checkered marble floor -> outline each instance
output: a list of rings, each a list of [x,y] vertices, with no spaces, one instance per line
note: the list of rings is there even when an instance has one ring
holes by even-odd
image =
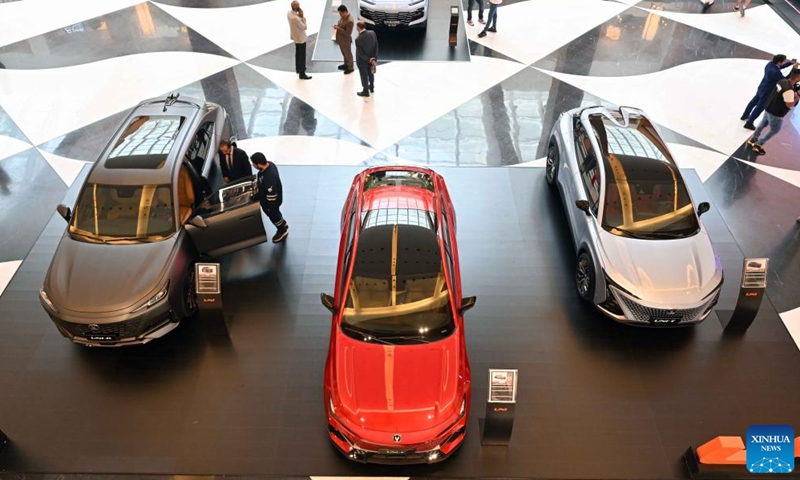
[[[554,119],[564,109],[591,104],[632,105],[644,108],[662,129],[682,167],[696,170],[746,255],[772,257],[771,297],[791,329],[800,337],[798,229],[795,219],[800,212],[800,114],[795,112],[761,158],[742,146],[749,135],[738,119],[760,79],[765,62],[774,54],[800,55],[800,36],[771,6],[755,0],[743,18],[732,10],[733,0],[720,0],[704,14],[699,2],[687,0],[511,0],[499,7],[498,32],[478,39],[479,26],[461,25],[469,38],[470,62],[388,62],[378,68],[377,93],[368,102],[356,97],[358,76],[342,76],[331,63],[308,61],[313,80],[301,83],[293,72],[293,51],[285,19],[288,1],[224,0],[20,0],[0,3],[0,107],[0,293],[7,285],[66,191],[84,167],[94,161],[125,113],[142,99],[176,91],[222,104],[231,114],[244,150],[261,151],[279,164],[350,165],[407,162],[435,166],[543,166],[544,142]],[[327,34],[316,36],[327,0],[303,0],[309,21],[309,42],[330,41]]]

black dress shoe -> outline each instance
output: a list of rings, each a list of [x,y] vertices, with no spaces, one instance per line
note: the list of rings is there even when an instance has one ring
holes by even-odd
[[[298,77],[302,80],[308,80],[312,79],[312,77],[304,74],[302,75],[301,75]]]
[[[751,130],[755,130],[756,128],[754,124],[750,123],[745,123],[743,127],[746,129]]]
[[[492,33],[496,33],[497,31],[495,27],[491,27],[487,29],[487,31]]]
[[[483,31],[481,31],[478,35],[479,38],[482,38],[486,36],[487,34],[485,30]]]
[[[344,70],[346,69],[346,65],[344,64],[343,64],[336,67],[340,70]]]
[[[344,73],[346,75],[350,74],[350,73],[354,72],[354,69],[350,69],[348,70],[344,70],[343,74]]]
[[[369,97],[370,95],[368,91],[360,91],[362,92],[357,92],[357,95],[361,97]]]
[[[370,86],[369,89],[370,93],[374,93],[375,89],[374,90],[374,86]]]
[[[749,116],[750,115],[745,115],[741,117],[740,116],[740,120],[748,120]]]

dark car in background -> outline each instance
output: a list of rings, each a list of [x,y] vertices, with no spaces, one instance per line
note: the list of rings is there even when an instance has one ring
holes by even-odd
[[[132,110],[89,172],[72,208],[59,204],[58,211],[69,222],[48,270],[40,292],[41,303],[61,333],[76,343],[93,346],[117,346],[146,343],[166,334],[197,310],[194,265],[199,257],[215,257],[265,241],[266,237],[258,202],[253,198],[254,176],[212,192],[212,187],[222,184],[217,154],[219,140],[232,138],[231,126],[225,109],[212,103],[172,95],[166,98],[144,101]]]

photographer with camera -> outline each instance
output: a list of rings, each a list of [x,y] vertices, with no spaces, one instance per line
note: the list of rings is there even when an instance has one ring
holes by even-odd
[[[783,79],[778,82],[765,103],[764,117],[747,143],[757,154],[762,155],[766,153],[763,146],[766,142],[780,131],[783,119],[798,102],[798,91],[800,91],[800,69],[794,68],[787,79]],[[760,140],[761,133],[769,125],[769,132]]]

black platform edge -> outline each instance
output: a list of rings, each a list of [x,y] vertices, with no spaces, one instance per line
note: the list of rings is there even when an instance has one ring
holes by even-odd
[[[800,10],[800,1],[796,0],[764,0],[767,5],[772,7],[775,12],[790,26],[800,35],[800,15],[797,10]]]
[[[703,480],[706,479],[724,479],[728,480],[765,478],[765,476],[779,478],[787,478],[796,479],[800,478],[800,472],[796,468],[793,473],[783,474],[769,474],[771,475],[749,473],[744,465],[709,465],[701,464],[694,448],[690,446],[684,454],[683,459],[689,475],[693,479]]]

